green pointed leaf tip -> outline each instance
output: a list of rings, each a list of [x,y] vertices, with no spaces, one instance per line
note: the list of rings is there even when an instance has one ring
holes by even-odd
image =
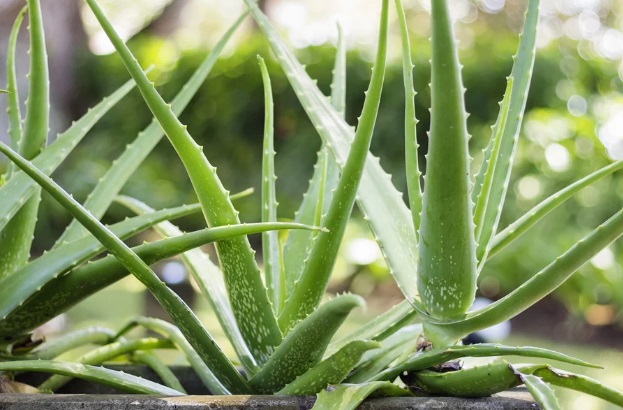
[[[464,90],[462,84],[456,47],[448,7],[445,1],[432,1],[432,76],[431,87],[432,95],[431,124],[420,230],[418,274],[418,288],[420,296],[428,312],[434,317],[442,319],[464,314],[472,306],[476,288],[476,261],[469,170],[468,138],[463,97]]]

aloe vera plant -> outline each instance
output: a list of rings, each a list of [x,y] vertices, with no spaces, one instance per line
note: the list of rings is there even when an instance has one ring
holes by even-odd
[[[273,29],[254,0],[244,1],[323,141],[314,173],[293,224],[277,224],[274,164],[272,94],[268,70],[260,57],[266,110],[262,178],[262,224],[239,225],[238,215],[213,166],[177,117],[231,33],[231,29],[172,105],[166,104],[94,0],[86,1],[115,47],[156,121],[129,147],[84,205],[80,205],[48,177],[69,148],[53,148],[61,141],[73,146],[80,137],[61,138],[37,155],[21,148],[24,143],[0,144],[0,149],[15,165],[0,193],[1,228],[24,230],[32,223],[31,216],[20,217],[20,206],[41,189],[46,190],[76,218],[52,251],[31,263],[20,259],[0,282],[0,335],[7,337],[0,371],[36,370],[102,381],[130,391],[181,394],[181,386],[148,350],[157,346],[180,349],[205,385],[215,394],[244,393],[319,394],[315,408],[352,409],[370,394],[411,395],[393,382],[401,375],[408,388],[416,393],[481,397],[524,383],[541,407],[554,410],[558,403],[549,385],[568,387],[623,405],[623,395],[591,379],[561,372],[547,365],[513,365],[499,359],[485,365],[461,369],[455,360],[467,357],[527,356],[592,367],[589,363],[545,349],[496,345],[460,346],[459,341],[468,334],[506,320],[523,311],[559,286],[580,266],[623,233],[623,215],[616,214],[516,290],[484,309],[471,312],[478,275],[486,261],[583,187],[623,167],[623,162],[615,163],[588,176],[547,199],[503,231],[498,228],[534,63],[539,0],[529,0],[518,51],[479,174],[471,176],[468,135],[459,60],[447,0],[432,0],[431,15],[432,40],[431,125],[423,185],[418,160],[412,65],[407,20],[400,0],[395,0],[402,43],[405,96],[405,154],[409,201],[407,207],[376,159],[368,153],[381,96],[386,60],[389,0],[382,0],[378,47],[368,91],[358,125],[354,130],[344,121],[344,43],[339,39],[331,99],[326,98]],[[352,207],[356,201],[365,215],[406,300],[338,341],[331,339],[351,311],[364,303],[357,295],[341,295],[321,304]],[[146,285],[171,316],[175,324],[139,317],[116,333],[106,329],[94,329],[28,350],[13,335],[25,335],[43,320],[70,306],[66,295],[85,297],[130,272]],[[117,200],[138,216],[106,228],[99,220],[131,171],[165,133],[181,159],[199,199],[199,205],[156,211],[134,198],[121,197]],[[189,308],[155,276],[147,264],[179,253],[203,294],[210,302],[244,372],[235,367]],[[93,366],[120,355],[153,365],[168,387],[145,383],[108,371],[98,372]],[[40,71],[32,86],[40,101],[46,94],[43,32],[34,30],[31,70]],[[11,134],[27,139],[35,126],[34,148],[40,147],[45,106],[27,106],[26,123],[33,122],[22,131],[17,120],[11,120]],[[167,220],[191,212],[203,212],[208,229],[185,234]],[[81,342],[104,345],[77,359],[80,367],[47,360]],[[131,249],[121,240],[152,225],[165,239]],[[262,231],[264,278],[244,235]],[[138,326],[157,332],[162,339],[126,340],[128,330]],[[218,268],[197,245],[217,240]],[[271,229],[307,228],[291,232],[283,248]],[[40,25],[37,0],[28,0],[31,24]],[[105,249],[112,255],[91,264],[82,264]],[[42,388],[56,388],[65,381],[57,377]],[[85,115],[89,125],[103,108]],[[17,92],[11,80],[7,81],[9,98]],[[11,103],[11,118],[18,118],[16,103]],[[93,284],[81,286],[87,278],[93,278]],[[417,316],[422,325],[410,325]]]

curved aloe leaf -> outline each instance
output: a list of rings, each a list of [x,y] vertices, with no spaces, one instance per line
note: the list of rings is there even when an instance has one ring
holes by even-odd
[[[596,254],[623,234],[623,211],[622,209],[605,222],[575,244],[562,255],[516,289],[501,299],[482,309],[467,314],[465,319],[440,323],[427,323],[429,331],[433,331],[448,341],[457,340],[474,331],[486,328],[509,319],[532,306],[536,302],[550,293],[563,283],[581,266],[588,261]]]
[[[208,255],[200,249],[193,249],[179,255],[181,259],[203,294],[212,306],[221,326],[232,345],[246,372],[252,375],[257,372],[258,367],[238,328],[227,296],[222,273],[211,261]],[[116,200],[138,214],[154,211],[145,204],[133,198],[122,196]],[[154,227],[163,236],[167,238],[181,237],[182,233],[176,226],[168,222],[163,222]],[[138,254],[145,260],[143,254]],[[189,234],[184,237],[188,238]]]
[[[73,362],[85,365],[98,365],[122,355],[128,354],[137,350],[145,350],[171,348],[175,346],[168,340],[152,338],[144,338],[135,340],[121,340],[92,350],[77,358],[73,359]],[[40,391],[54,391],[59,389],[72,379],[72,377],[61,375],[53,375],[42,383],[38,388]]]
[[[0,151],[6,155],[31,177],[78,220],[138,279],[146,286],[176,323],[184,335],[198,353],[203,360],[219,378],[228,390],[234,393],[241,393],[248,392],[247,383],[220,349],[211,336],[187,305],[157,277],[155,273],[130,249],[68,194],[64,191],[52,180],[13,151],[5,144],[0,141]]]
[[[323,224],[331,229],[329,233],[320,233],[316,237],[310,254],[300,278],[296,284],[293,292],[289,297],[279,318],[279,323],[282,329],[286,332],[313,311],[319,303],[325,291],[349,217],[350,217],[372,137],[382,90],[386,63],[388,5],[384,0],[381,15],[381,26],[379,32],[379,44],[372,76],[357,130],[348,158],[342,169],[342,173]]]
[[[357,364],[366,351],[380,347],[378,342],[371,341],[357,340],[346,345],[338,351],[309,370],[281,389],[277,394],[288,395],[312,395],[324,390],[327,386],[340,383],[351,371]]]
[[[18,35],[27,7],[25,5],[18,14],[16,18],[10,34],[7,52],[6,69],[7,77],[8,106],[7,111],[9,119],[9,129],[10,145],[14,150],[18,150],[19,145],[22,138],[22,119],[20,111],[19,98],[15,65],[15,55]],[[10,165],[7,179],[9,179],[14,169],[14,164]]]
[[[420,227],[420,215],[422,207],[422,195],[420,183],[421,174],[418,163],[418,147],[416,129],[417,123],[414,100],[416,93],[414,89],[413,72],[414,66],[411,56],[411,50],[405,13],[400,0],[395,1],[400,27],[402,50],[403,79],[405,94],[405,164],[409,203],[416,235]]]
[[[53,359],[68,351],[81,346],[89,344],[94,344],[101,345],[109,343],[113,340],[115,333],[109,328],[98,326],[84,328],[66,333],[50,342],[47,342],[33,350],[29,358],[46,360]]]
[[[238,214],[231,203],[230,199],[217,176],[215,168],[209,163],[202,151],[179,120],[171,110],[142,71],[137,61],[115,31],[94,0],[86,1],[119,54],[142,94],[145,101],[167,135],[183,162],[194,188],[209,226],[229,225],[239,223]],[[259,363],[264,363],[281,341],[282,337],[277,321],[274,315],[251,248],[246,238],[238,238],[220,242],[216,246],[233,310],[241,332],[247,344]]]
[[[49,128],[49,79],[43,25],[39,0],[27,0],[29,18],[30,50],[29,94],[26,104],[26,114],[22,137],[18,146],[20,154],[29,160],[37,156],[46,145]],[[40,200],[40,191],[38,188],[33,195],[24,203],[16,214],[0,233],[0,279],[9,275],[26,264],[30,256],[30,248],[33,240]]]
[[[553,385],[562,387],[585,393],[602,399],[619,406],[623,407],[623,393],[604,385],[598,381],[585,376],[556,369],[548,365],[532,365],[520,366],[515,366],[517,371],[523,374],[532,374],[538,377],[545,382]]]
[[[136,325],[142,326],[165,337],[175,344],[178,349],[183,352],[191,366],[197,375],[212,394],[228,394],[227,390],[220,382],[201,359],[197,353],[187,341],[178,328],[171,324],[159,319],[142,317],[136,319],[122,330],[120,333],[124,333]]]
[[[534,375],[523,374],[519,373],[519,376],[524,384],[539,406],[540,409],[547,410],[560,410],[561,408],[553,391],[542,379]]]
[[[421,224],[419,232],[418,288],[421,299],[428,313],[435,318],[443,319],[465,313],[473,303],[476,287],[476,262],[472,207],[470,192],[468,140],[460,67],[447,2],[443,1],[432,1],[431,122],[423,198]],[[435,345],[443,342],[432,339]]]
[[[179,380],[167,365],[154,353],[147,351],[135,351],[132,356],[132,362],[141,363],[151,368],[163,382],[166,386],[185,394],[186,394],[186,391]]]
[[[507,121],[503,121],[504,109],[501,109],[497,122],[493,129],[493,135],[499,134],[498,128],[503,127],[500,145],[499,158],[495,161],[491,161],[491,156],[496,138],[492,138],[485,152],[485,157],[473,191],[472,192],[472,200],[476,203],[483,203],[486,208],[483,213],[483,222],[479,227],[480,235],[478,239],[478,260],[486,260],[486,250],[490,240],[496,232],[510,179],[510,173],[528,94],[535,59],[536,41],[536,36],[540,4],[539,0],[529,0],[524,27],[520,39],[519,47],[509,80],[512,84],[511,92],[506,94],[502,107],[508,105]],[[491,190],[486,197],[480,198],[482,182],[488,172],[492,174]],[[490,166],[493,170],[487,171]]]
[[[332,386],[318,394],[317,399],[312,409],[315,410],[355,410],[367,397],[393,397],[412,396],[408,391],[392,383],[386,382],[370,382],[361,384],[344,384],[336,386]]]
[[[544,200],[526,213],[494,237],[491,241],[488,253],[488,258],[492,257],[519,237],[544,217],[574,195],[587,186],[623,168],[623,161],[618,161],[598,170],[568,186],[562,190]]]
[[[102,217],[115,197],[123,187],[125,183],[162,138],[165,133],[155,119],[147,128],[140,132],[135,141],[129,145],[123,153],[116,160],[87,198],[83,206],[98,218]],[[198,68],[176,96],[171,103],[171,109],[175,115],[180,115],[196,93],[209,74],[226,44],[245,18],[246,14],[238,18],[215,45]],[[56,246],[64,241],[70,241],[84,235],[85,229],[73,221],[58,240]]]
[[[274,107],[270,77],[264,60],[258,55],[259,66],[261,70],[264,92],[265,115],[262,170],[262,184],[261,199],[262,205],[261,218],[262,222],[277,222],[277,205],[275,183],[276,179],[274,167]],[[281,261],[281,249],[277,232],[262,232],[262,244],[264,271],[265,279],[269,297],[272,303],[275,315],[277,315],[282,306],[285,286]]]
[[[390,269],[403,293],[421,312],[425,311],[415,297],[417,290],[413,275],[417,270],[417,242],[410,212],[403,200],[402,196],[391,183],[390,176],[381,169],[378,158],[368,155],[358,192],[358,204],[366,216],[386,258]],[[335,158],[339,166],[343,167],[349,152],[354,133],[352,129],[332,106],[277,34],[275,30],[253,0],[244,1],[260,28],[264,33],[280,64],[314,126]]]
[[[42,277],[43,286],[33,290],[27,281],[10,281],[16,286],[21,286],[22,291],[34,293],[21,304],[10,311],[4,319],[0,321],[0,335],[4,337],[14,337],[26,333],[39,326],[98,291],[128,275],[128,271],[113,255],[105,258],[76,268],[68,274],[47,281]],[[252,224],[223,227],[210,228],[163,240],[138,246],[133,249],[145,263],[152,264],[166,258],[174,256],[207,243],[238,236],[262,232],[267,229],[309,228],[299,224],[275,223],[273,224]],[[10,292],[10,301],[19,300],[15,292]],[[214,282],[213,276],[202,280]],[[58,271],[52,268],[50,275]],[[199,262],[206,262],[203,258]]]
[[[320,225],[323,217],[326,213],[330,204],[334,191],[337,186],[340,171],[335,160],[324,143],[317,155],[317,161],[307,190],[304,194],[303,199],[295,215],[295,221],[305,223]],[[304,268],[304,264],[300,263],[308,257],[316,235],[310,232],[294,231],[289,234],[283,250],[285,281],[285,294],[291,294]],[[345,113],[346,85],[346,48],[342,29],[338,23],[338,40],[331,87],[331,104],[343,118]]]
[[[13,274],[0,281],[0,298],[3,302],[0,306],[0,320],[5,320],[8,314],[21,305],[49,281],[65,273],[72,268],[96,255],[106,248],[93,237],[67,244],[43,255]],[[184,215],[196,211],[197,207],[191,205],[157,212],[152,214],[125,220],[110,227],[113,233],[121,238],[126,238],[147,228],[163,220]],[[71,297],[76,298],[80,294],[76,294]],[[55,315],[61,312],[50,312]]]
[[[385,380],[392,381],[404,371],[416,372],[452,360],[464,357],[484,357],[512,355],[530,357],[537,357],[555,360],[562,362],[588,367],[598,368],[600,367],[589,363],[551,350],[534,347],[512,347],[495,344],[479,344],[468,346],[453,346],[442,349],[437,349],[419,352],[415,353],[402,363],[387,369],[376,376],[373,380]]]
[[[491,363],[455,371],[442,372],[426,370],[408,373],[401,377],[412,391],[423,390],[426,394],[433,395],[464,397],[479,397],[488,396],[503,391],[521,384],[520,377],[513,372],[509,364],[503,360]]]
[[[74,123],[64,132],[58,135],[54,142],[49,145],[46,149],[33,160],[33,164],[47,175],[51,174],[96,123],[120,100],[135,86],[132,80],[125,84],[109,96],[104,98],[99,104],[89,110],[84,116]],[[9,220],[14,216],[21,206],[37,189],[37,185],[23,172],[16,172],[4,185],[0,186],[0,229],[4,228]]]
[[[260,394],[271,393],[279,390],[319,363],[331,339],[351,311],[355,308],[364,305],[363,299],[354,295],[341,295],[323,304],[295,327],[287,335],[264,366],[250,381],[251,387]]]
[[[100,367],[55,361],[39,360],[34,360],[30,361],[18,361],[0,362],[0,371],[29,371],[59,374],[82,379],[97,383],[104,384],[129,393],[153,394],[171,396],[178,395],[182,395],[183,393],[170,388],[133,375]]]

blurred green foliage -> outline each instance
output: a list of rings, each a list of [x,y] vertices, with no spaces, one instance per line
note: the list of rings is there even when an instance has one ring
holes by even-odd
[[[516,154],[515,169],[501,223],[502,228],[552,193],[611,161],[596,134],[603,119],[599,108],[618,98],[623,90],[613,61],[603,59],[579,60],[573,43],[562,40],[539,51],[522,135]],[[255,55],[271,56],[266,46],[252,37],[237,48],[235,53],[219,60],[209,79],[181,117],[214,165],[226,187],[233,192],[260,185],[262,131],[264,111],[261,79]],[[563,206],[509,249],[496,256],[481,277],[481,292],[494,300],[520,284],[621,207],[623,200],[623,175],[613,175],[586,189]],[[320,142],[280,69],[268,59],[275,96],[276,129],[275,133],[277,184],[281,218],[292,218],[306,187]],[[478,157],[487,143],[512,62],[509,56],[517,44],[511,33],[491,35],[478,34],[478,41],[462,51],[463,72],[473,155]],[[110,163],[151,119],[136,91],[106,116],[56,174],[56,178],[79,199],[83,199]],[[615,244],[596,263],[585,266],[555,294],[574,314],[583,315],[592,323],[623,323],[623,278],[621,245]],[[193,202],[190,185],[182,166],[165,138],[126,186],[124,193],[137,197],[156,207]],[[380,157],[385,169],[395,176],[394,183],[404,192],[403,90],[401,67],[395,60],[388,68],[379,117],[371,150]],[[84,55],[76,78],[82,106],[75,108],[74,117],[125,81],[127,74],[116,56]],[[165,98],[170,100],[200,63],[205,52],[188,52],[161,71],[160,57],[168,45],[163,41],[143,35],[130,43],[145,65],[154,62],[160,64],[152,74]],[[430,98],[427,42],[424,38],[414,41],[418,126],[421,162],[425,161]],[[361,107],[370,72],[370,62],[357,51],[350,51],[348,68],[347,121],[354,125]],[[299,50],[298,55],[328,95],[334,51],[329,45]],[[51,201],[45,209],[51,241],[66,222],[64,213]],[[259,194],[236,203],[244,221],[259,220]],[[570,112],[567,101],[574,96],[587,104],[586,112]],[[201,218],[185,220],[182,226],[188,229],[201,223]],[[112,217],[120,217],[113,208]]]

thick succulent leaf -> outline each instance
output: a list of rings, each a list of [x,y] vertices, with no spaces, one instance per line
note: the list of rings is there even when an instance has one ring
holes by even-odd
[[[179,380],[167,365],[154,353],[147,351],[135,351],[132,356],[132,362],[141,363],[151,368],[158,376],[166,386],[185,394],[186,394],[186,391]]]
[[[18,14],[16,18],[10,34],[7,52],[6,66],[7,78],[8,106],[7,111],[9,119],[9,128],[10,146],[17,151],[22,137],[22,119],[20,111],[19,95],[17,85],[17,78],[15,64],[15,55],[18,35],[27,7],[26,5]],[[9,179],[15,166],[12,163],[9,168],[8,179]]]
[[[504,360],[454,371],[442,372],[427,370],[408,373],[400,378],[415,392],[422,391],[430,395],[465,397],[483,397],[504,391],[521,384],[521,380],[513,371],[508,363]]]
[[[116,159],[111,167],[99,181],[97,185],[89,195],[84,204],[85,208],[98,218],[102,217],[115,197],[147,156],[164,136],[163,130],[159,123],[154,119],[152,123],[138,135],[135,141],[127,146],[126,150]],[[175,115],[180,115],[194,96],[206,79],[226,44],[247,15],[243,15],[232,25],[215,45],[188,81],[176,96],[171,103],[171,109]],[[84,235],[86,231],[81,225],[73,221],[56,243],[74,240]]]
[[[381,347],[378,342],[371,341],[357,340],[346,345],[338,351],[309,370],[281,389],[277,394],[290,395],[313,395],[325,389],[330,385],[337,384],[343,381],[367,351]]]
[[[590,174],[544,200],[527,212],[497,235],[491,240],[490,247],[487,253],[489,259],[510,244],[552,211],[581,190],[587,186],[623,168],[623,161],[618,161]]]
[[[436,332],[438,336],[450,341],[455,341],[475,331],[489,327],[509,319],[522,312],[553,291],[564,282],[581,266],[588,261],[600,251],[623,234],[623,209],[612,216],[612,217],[576,243],[562,255],[520,286],[506,296],[482,309],[467,314],[465,319],[440,323],[431,323],[427,324],[429,332]]]
[[[81,263],[102,252],[105,248],[99,241],[92,237],[70,243],[49,252],[36,259],[13,274],[0,281],[0,298],[3,302],[0,306],[0,320],[6,319],[7,315],[22,304],[43,286],[53,279],[62,275]],[[123,239],[142,231],[159,222],[166,219],[182,216],[196,211],[198,207],[190,205],[172,209],[159,211],[155,213],[126,220],[113,225],[110,228],[113,234]],[[79,298],[80,292],[72,297]],[[61,312],[51,312],[55,315]]]
[[[348,315],[353,309],[364,305],[363,299],[354,295],[341,295],[323,304],[295,327],[287,335],[261,370],[250,380],[250,384],[256,392],[263,394],[273,393],[280,390],[320,362],[331,339]]]
[[[99,326],[93,326],[68,332],[49,342],[46,342],[33,350],[29,358],[37,359],[50,360],[55,358],[66,352],[78,347],[90,344],[104,345],[111,342],[115,335],[111,329]]]
[[[185,127],[171,110],[142,71],[136,59],[112,27],[94,0],[86,1],[116,49],[142,94],[145,101],[165,132],[183,162],[203,210],[208,226],[239,224],[238,213],[234,208],[226,191],[216,174],[216,169],[209,163],[202,150],[192,138]],[[279,344],[282,338],[278,323],[272,309],[252,250],[246,237],[219,242],[216,246],[233,310],[243,337],[258,362],[263,364]]]
[[[421,305],[415,297],[417,292],[416,285],[412,273],[417,271],[417,244],[409,210],[404,203],[402,196],[391,183],[390,177],[381,169],[378,158],[368,155],[358,194],[358,203],[368,220],[385,256],[391,270],[405,296],[423,312]],[[295,91],[298,98],[318,132],[332,153],[341,168],[345,164],[353,137],[353,130],[340,116],[287,47],[253,0],[244,0],[257,23],[266,36],[281,66]]]
[[[162,395],[169,396],[182,395],[183,393],[139,377],[125,373],[104,368],[86,365],[56,361],[38,360],[30,361],[16,361],[0,362],[0,371],[27,371],[51,373],[64,375],[82,379],[93,382],[107,385],[129,393]]]
[[[295,215],[295,221],[305,223],[318,225],[318,221],[322,221],[322,216],[326,214],[339,179],[339,167],[323,141],[322,147],[318,153],[312,177],[307,190],[304,194],[303,199]],[[313,244],[313,240],[316,235],[310,232],[294,231],[289,233],[283,252],[285,283],[285,294],[291,294],[294,289],[295,284],[299,279],[305,265],[301,262],[307,258]],[[331,101],[332,105],[344,118],[346,93],[346,48],[342,30],[338,23],[338,40],[333,75]]]
[[[585,393],[602,399],[619,406],[623,407],[623,393],[614,389],[604,385],[600,382],[589,377],[560,370],[547,365],[518,365],[514,366],[517,371],[523,374],[532,374],[549,384],[566,388]]]
[[[29,160],[34,158],[42,151],[46,144],[49,127],[49,78],[43,25],[39,0],[28,0],[27,5],[29,21],[30,43],[29,57],[30,56],[29,88],[23,134],[18,146],[20,154]],[[27,263],[34,234],[40,200],[40,190],[36,189],[34,193],[21,207],[17,213],[0,233],[0,279],[9,275]]]
[[[51,174],[96,123],[120,100],[134,87],[134,81],[129,81],[86,113],[82,118],[75,122],[64,132],[58,135],[55,141],[33,160],[33,164],[47,175]],[[36,184],[23,172],[16,172],[4,185],[0,186],[0,229],[4,228],[9,220],[14,216],[24,202],[38,189]]]
[[[249,391],[247,383],[220,349],[211,336],[184,301],[162,282],[149,266],[99,221],[95,218],[50,178],[34,167],[11,149],[5,143],[0,142],[0,151],[12,160],[78,220],[138,279],[146,286],[175,322],[202,359],[219,378],[223,385],[232,393],[244,393]]]
[[[312,409],[315,410],[355,410],[367,397],[393,397],[412,396],[408,391],[392,383],[386,382],[370,382],[361,384],[344,384],[336,386],[331,386],[317,395],[317,399]]]
[[[14,338],[30,331],[70,308],[96,292],[121,279],[130,273],[113,255],[99,260],[76,268],[66,275],[58,276],[54,279],[46,282],[42,280],[43,287],[32,290],[28,281],[22,281],[26,292],[35,292],[21,304],[10,311],[6,318],[0,321],[0,336]],[[138,246],[133,249],[145,263],[151,264],[187,251],[208,243],[233,237],[261,232],[267,229],[309,228],[305,225],[285,223],[264,224],[263,223],[210,228],[167,239]],[[214,284],[216,280],[212,277],[204,277],[203,280]],[[199,259],[195,263],[202,263],[205,268],[205,259]],[[235,327],[235,322],[230,325]]]
[[[405,360],[408,356],[416,350],[418,339],[422,332],[421,325],[411,325],[403,328],[387,338],[381,344],[380,348],[366,353],[363,357],[355,370],[350,374],[346,380],[349,383],[361,383],[369,380],[388,367],[393,362]]]
[[[379,43],[371,80],[354,140],[339,181],[326,216],[323,221],[324,226],[330,227],[330,232],[318,234],[314,240],[313,247],[300,278],[295,285],[293,293],[289,295],[279,319],[280,326],[286,333],[315,309],[320,302],[325,292],[337,255],[342,238],[355,201],[358,186],[361,179],[375,124],[384,80],[387,46],[387,34],[388,6],[385,0],[383,4],[379,34]]]
[[[187,360],[199,378],[209,390],[213,394],[228,394],[227,390],[220,382],[201,359],[197,353],[186,340],[178,328],[171,324],[159,319],[142,317],[136,319],[122,330],[123,333],[136,325],[142,326],[165,337],[175,344],[176,347],[185,355]]]
[[[417,281],[419,293],[427,312],[436,318],[443,319],[465,313],[473,303],[476,287],[476,245],[474,239],[472,204],[470,196],[471,183],[469,173],[468,137],[464,104],[464,94],[456,45],[447,1],[433,1],[432,5],[431,120],[419,237],[419,252]],[[433,340],[434,345],[441,342]]]
[[[327,350],[328,355],[332,354],[345,345],[355,340],[383,340],[413,321],[417,313],[409,302],[404,300],[382,314],[360,326],[352,332],[330,344]]]
[[[416,235],[420,227],[420,215],[422,207],[422,196],[420,182],[421,173],[419,169],[418,160],[418,147],[416,129],[417,121],[415,111],[415,104],[414,99],[416,95],[414,88],[413,71],[414,67],[411,56],[411,50],[405,13],[402,5],[401,0],[395,0],[396,7],[400,26],[402,49],[402,56],[403,76],[405,95],[405,164],[409,203]]]
[[[519,47],[509,80],[512,81],[512,88],[510,93],[506,93],[505,98],[510,100],[502,102],[502,107],[508,104],[508,121],[502,121],[504,114],[504,109],[501,110],[492,134],[496,136],[499,127],[503,127],[499,155],[497,161],[491,162],[491,156],[495,142],[495,138],[491,139],[489,146],[485,151],[485,157],[472,192],[472,198],[475,202],[479,202],[480,188],[487,172],[488,167],[493,167],[491,189],[486,200],[486,209],[480,231],[478,246],[479,260],[486,260],[486,249],[492,237],[496,232],[509,183],[510,173],[528,94],[535,57],[536,41],[536,36],[540,4],[539,0],[529,0],[524,27],[520,39]]]
[[[90,351],[72,360],[73,362],[85,365],[100,365],[117,357],[123,355],[139,350],[145,350],[171,348],[175,346],[168,340],[152,338],[144,338],[133,340],[120,340]],[[71,380],[72,377],[61,375],[53,375],[37,387],[42,391],[54,391],[59,389]]]
[[[437,349],[419,352],[413,354],[405,361],[385,370],[374,378],[374,380],[383,380],[392,381],[404,371],[415,372],[452,360],[458,359],[464,357],[486,357],[511,355],[529,357],[539,357],[582,366],[598,368],[600,367],[578,359],[551,350],[534,347],[513,347],[496,344],[477,344],[479,345],[461,346],[453,346],[442,349]]]
[[[539,406],[540,409],[545,410],[560,410],[561,408],[553,391],[542,379],[534,375],[519,374],[519,376],[524,384]]]
[[[208,255],[200,249],[193,249],[180,255],[183,262],[204,296],[210,303],[217,318],[246,372],[252,375],[257,372],[258,367],[238,329],[226,291],[222,272],[211,261]],[[138,214],[146,212],[153,212],[153,210],[145,204],[135,199],[127,197],[119,197],[117,201]],[[156,225],[155,229],[163,236],[168,238],[181,237],[182,233],[177,227],[167,221]]]
[[[274,165],[274,107],[271,82],[264,60],[258,56],[264,89],[265,118],[264,129],[262,171],[262,184],[261,199],[262,205],[261,218],[262,222],[277,222],[277,205],[275,183],[276,179]],[[283,303],[285,281],[283,275],[281,260],[281,248],[277,231],[262,232],[262,243],[264,274],[269,297],[272,303],[275,315],[277,315]]]

